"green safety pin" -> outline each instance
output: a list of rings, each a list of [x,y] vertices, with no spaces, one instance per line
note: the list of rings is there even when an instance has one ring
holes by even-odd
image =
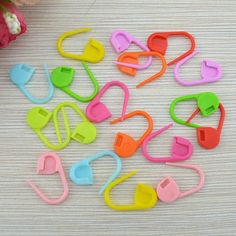
[[[58,113],[61,109],[62,113],[66,113],[65,112],[64,108],[68,107],[72,109],[82,118],[82,122],[79,123],[75,128],[70,136],[72,139],[80,143],[85,144],[89,144],[93,142],[95,140],[96,136],[96,128],[87,118],[83,111],[75,104],[71,102],[63,102],[59,104],[58,104],[56,108],[54,110],[54,117],[56,121],[56,123],[59,123],[57,117],[58,117]]]
[[[172,101],[171,105],[170,106],[170,115],[173,120],[177,123],[191,127],[198,128],[200,127],[200,125],[193,123],[190,122],[193,116],[199,112],[204,116],[207,117],[214,113],[216,110],[217,112],[220,103],[218,98],[217,95],[211,92],[201,92],[203,93],[195,94],[191,94],[179,97]],[[197,102],[197,108],[193,115],[186,121],[183,120],[177,117],[175,113],[175,109],[176,105],[180,102],[186,101],[189,100],[196,100]]]
[[[82,65],[90,79],[94,87],[94,91],[93,92],[90,96],[86,97],[82,97],[77,94],[70,89],[69,87],[73,81],[75,73],[75,71],[73,68],[69,67],[61,66],[54,69],[51,73],[51,80],[54,86],[60,89],[66,93],[70,96],[81,102],[87,102],[92,100],[97,94],[99,90],[99,85],[94,75],[85,62],[81,62]]]
[[[64,148],[69,144],[71,135],[70,128],[66,114],[64,110],[62,110],[62,114],[65,128],[66,132],[66,136],[64,142],[62,139],[62,135],[59,127],[59,123],[53,113],[46,109],[42,107],[35,107],[31,109],[30,109],[27,114],[27,122],[28,124],[38,136],[45,145],[54,150],[60,150]],[[53,121],[58,141],[58,144],[54,144],[49,141],[45,136],[42,131],[49,123],[52,119]]]

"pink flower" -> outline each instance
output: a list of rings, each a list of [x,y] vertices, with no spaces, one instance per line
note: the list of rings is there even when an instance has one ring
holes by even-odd
[[[27,27],[23,17],[21,13],[17,10],[13,4],[9,3],[0,3],[4,6],[5,11],[4,13],[1,9],[0,12],[0,49],[6,47],[10,42],[14,40],[20,35],[26,32]],[[20,29],[16,28],[20,26]]]

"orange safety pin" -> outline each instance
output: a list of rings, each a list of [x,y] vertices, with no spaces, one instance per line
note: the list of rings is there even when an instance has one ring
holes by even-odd
[[[153,129],[153,121],[151,117],[147,112],[140,110],[136,110],[134,111],[129,113],[124,116],[123,120],[125,120],[135,116],[143,116],[148,122],[148,127],[142,136],[137,140],[125,133],[118,132],[116,136],[114,144],[113,143],[114,150],[118,156],[125,158],[131,157],[142,144],[146,137],[151,134],[151,133]],[[110,122],[110,124],[115,124],[122,121],[121,117],[116,119]]]
[[[115,64],[117,64],[120,71],[124,73],[129,75],[134,76],[136,75],[137,69],[129,67],[130,64],[137,64],[138,60],[138,57],[145,56],[151,56],[155,57],[160,58],[162,65],[162,66],[161,70],[145,80],[140,83],[135,87],[138,88],[139,88],[152,81],[162,76],[165,72],[167,68],[167,63],[164,56],[161,53],[152,51],[153,52],[148,52],[142,51],[144,52],[129,52],[121,54],[122,55],[118,58],[118,62]]]

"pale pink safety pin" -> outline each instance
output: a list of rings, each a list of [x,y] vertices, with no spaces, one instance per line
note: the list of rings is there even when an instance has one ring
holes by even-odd
[[[86,115],[90,121],[97,123],[99,123],[107,119],[112,115],[111,113],[105,104],[100,101],[101,96],[112,86],[117,86],[121,87],[124,91],[124,99],[122,111],[121,116],[121,120],[123,120],[126,112],[129,96],[129,91],[127,86],[123,83],[119,81],[112,81],[110,82],[109,82],[101,89],[97,95],[88,105],[86,109]]]
[[[185,191],[186,192],[181,192],[179,186],[171,176],[164,178],[159,184],[156,189],[157,194],[159,199],[164,202],[169,203],[173,202],[178,199],[188,196],[199,191],[204,185],[205,181],[205,177],[204,173],[198,166],[190,164],[169,163],[166,163],[167,165],[172,166],[191,169],[196,171],[199,176],[199,181],[198,185],[189,190]]]
[[[42,190],[30,180],[26,181],[33,190],[42,200],[48,204],[53,205],[60,204],[66,200],[69,194],[69,191],[68,182],[65,175],[59,156],[58,157],[56,153],[50,152],[48,152],[44,154],[38,159],[37,169],[37,173],[45,175],[44,174],[48,175],[58,173],[60,176],[63,187],[63,194],[58,198],[54,199],[50,199],[41,191]]]
[[[140,47],[142,50],[146,51],[150,51],[148,47],[140,41],[131,35],[127,32],[123,30],[117,30],[113,32],[110,39],[111,44],[114,50],[118,53],[120,53],[124,51],[133,43]],[[137,69],[145,69],[149,67],[152,63],[153,58],[151,57],[153,56],[149,56],[146,63],[143,65],[134,64],[119,62],[115,62],[115,64],[124,66]]]
[[[159,135],[163,132],[172,127],[174,127],[172,123],[168,125],[153,133],[147,137],[144,141],[142,145],[142,152],[145,158],[150,161],[153,162],[173,162],[182,161],[186,160],[190,158],[193,152],[193,146],[190,141],[182,137],[178,136],[174,136],[172,140],[171,156],[169,157],[153,157],[148,153],[147,148],[148,143],[154,138]]]
[[[200,52],[196,51],[194,52],[178,62],[175,67],[174,69],[174,73],[176,81],[182,85],[187,86],[191,86],[198,85],[202,84],[215,82],[221,78],[222,76],[222,69],[220,65],[217,62],[209,60],[203,60],[201,64],[201,79],[196,81],[188,81],[182,80],[179,74],[180,67],[187,62],[192,58]]]

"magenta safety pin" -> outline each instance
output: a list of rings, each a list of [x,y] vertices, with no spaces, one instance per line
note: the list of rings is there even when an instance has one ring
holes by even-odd
[[[174,73],[176,81],[180,84],[186,86],[191,86],[198,85],[202,84],[215,82],[221,78],[222,76],[222,69],[220,65],[216,62],[211,60],[206,60],[206,59],[201,62],[201,79],[194,81],[186,81],[182,79],[181,78],[179,74],[180,67],[190,60],[192,58],[199,53],[198,51],[194,51],[194,52],[178,62],[175,67],[174,69]]]
[[[101,89],[97,95],[88,105],[86,109],[86,115],[90,121],[97,123],[98,123],[102,122],[110,117],[111,117],[112,114],[111,113],[105,104],[100,101],[100,100],[103,95],[109,88],[113,86],[117,86],[124,90],[124,99],[122,111],[121,116],[121,120],[123,120],[125,115],[128,103],[129,95],[129,91],[127,86],[123,83],[119,81],[112,81],[110,82],[109,82]]]
[[[142,50],[146,51],[150,51],[148,47],[140,41],[127,32],[123,30],[117,30],[113,32],[110,38],[111,46],[112,44],[113,49],[118,53],[124,52],[125,50],[129,48],[129,46],[133,43],[140,47]],[[133,64],[121,62],[115,62],[115,64],[124,66],[141,70],[141,69],[145,69],[149,67],[152,63],[153,58],[150,56],[149,56],[146,63],[143,65]]]
[[[172,140],[171,156],[169,157],[154,157],[149,154],[147,150],[147,146],[150,141],[154,138],[159,135],[163,132],[172,127],[174,127],[172,123],[151,134],[145,139],[142,145],[142,152],[145,158],[150,161],[153,162],[175,162],[182,161],[186,160],[190,158],[193,152],[193,146],[190,141],[185,138],[178,136],[174,136]]]

